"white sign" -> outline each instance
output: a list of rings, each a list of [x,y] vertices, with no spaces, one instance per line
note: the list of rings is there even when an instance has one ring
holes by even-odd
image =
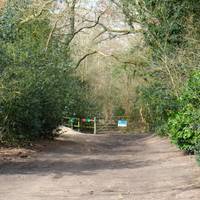
[[[126,120],[118,120],[118,127],[127,127],[128,125],[128,121]]]

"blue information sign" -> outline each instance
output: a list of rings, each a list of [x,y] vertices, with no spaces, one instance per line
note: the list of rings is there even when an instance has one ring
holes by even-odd
[[[118,120],[118,127],[127,127],[128,125],[128,121],[126,120]]]

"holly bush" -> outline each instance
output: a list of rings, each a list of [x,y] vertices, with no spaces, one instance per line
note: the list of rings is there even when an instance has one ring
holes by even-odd
[[[49,36],[52,26],[51,20],[44,16],[33,19],[23,24],[19,23],[21,16],[26,14],[30,1],[8,1],[5,8],[0,15],[0,105],[0,142],[8,141],[8,143],[12,143],[16,141],[21,141],[40,138],[41,137],[52,137],[52,130],[58,126],[62,122],[63,116],[76,114],[82,116],[87,108],[92,108],[88,95],[89,88],[87,84],[82,82],[79,77],[75,75],[74,71],[72,70],[73,64],[70,54],[70,50],[66,43],[67,39],[59,35],[53,35],[47,46],[47,40]],[[21,6],[13,5],[13,2],[19,2]]]
[[[166,124],[169,117],[174,110],[177,110],[177,102],[176,98],[167,87],[163,85],[159,82],[156,82],[152,84],[145,87],[141,87],[138,89],[138,93],[140,97],[138,102],[136,103],[139,104],[139,108],[142,104],[143,108],[144,116],[146,121],[149,125],[150,130],[157,133],[158,134],[163,136],[167,134],[167,132],[166,128],[167,128]]]
[[[192,153],[195,151],[196,147],[200,140],[200,106],[199,108],[200,102],[200,72],[193,73],[187,84],[179,100],[179,103],[181,107],[181,109],[169,119],[168,125],[169,127],[169,135],[173,143],[177,145],[180,149],[184,150],[190,153]]]

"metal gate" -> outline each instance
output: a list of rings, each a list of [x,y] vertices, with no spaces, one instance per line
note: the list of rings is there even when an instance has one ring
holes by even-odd
[[[73,129],[75,129],[78,131],[89,133],[98,134],[107,132],[118,131],[126,131],[128,128],[130,124],[130,121],[128,116],[113,116],[109,119],[101,118],[92,117],[94,118],[82,118],[68,117],[64,118],[64,125]]]
[[[69,117],[65,117],[64,120],[64,125],[73,129],[75,129],[80,132],[80,131],[96,134],[97,132],[97,121],[96,117],[92,118],[83,118]]]
[[[120,131],[125,132],[128,128],[130,124],[130,121],[128,116],[113,116],[109,119],[101,118],[97,119],[97,131],[98,133],[102,133],[116,131]]]

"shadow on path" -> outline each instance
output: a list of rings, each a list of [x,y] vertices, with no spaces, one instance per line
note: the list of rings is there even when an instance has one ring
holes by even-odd
[[[8,162],[0,163],[0,175],[28,174],[36,174],[45,175],[50,173],[63,174],[67,173],[72,174],[88,174],[86,175],[92,174],[99,170],[133,169],[147,166],[155,164],[152,160],[143,160],[145,161],[122,158],[128,156],[129,157],[137,153],[141,153],[144,148],[145,144],[145,140],[151,136],[147,135],[112,135],[90,136],[83,136],[73,137],[64,137],[59,140],[52,142],[39,154],[35,158],[10,161]]]

